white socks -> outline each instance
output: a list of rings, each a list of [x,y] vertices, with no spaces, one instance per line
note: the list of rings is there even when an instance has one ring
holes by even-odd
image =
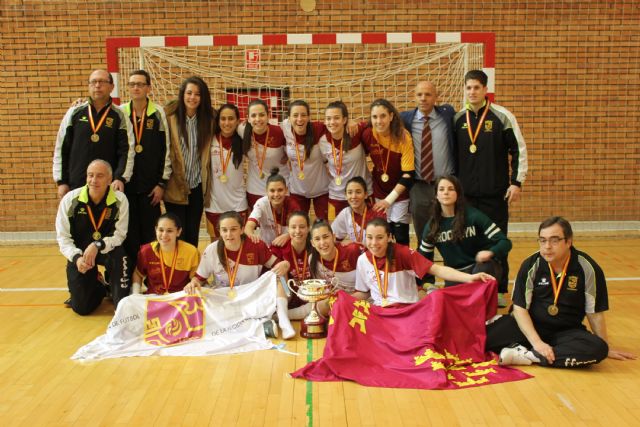
[[[310,313],[312,308],[312,303],[308,303],[306,304],[293,309],[289,309],[288,312],[288,318],[291,320],[299,320],[303,319]]]
[[[283,297],[276,297],[276,305],[278,317],[278,322],[279,326],[282,331],[282,335],[283,339],[289,339],[294,337],[296,333],[289,320],[288,315],[288,302],[287,298]]]

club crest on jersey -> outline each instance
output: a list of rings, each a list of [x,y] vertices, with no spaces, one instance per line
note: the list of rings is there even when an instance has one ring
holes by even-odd
[[[549,280],[545,277],[542,277],[538,283],[538,286],[549,286],[550,284]]]
[[[248,253],[246,254],[247,264],[252,265],[255,263],[255,255],[252,253]]]
[[[110,117],[107,117],[105,122],[105,126],[110,128],[114,127],[113,126],[114,119]]]
[[[154,120],[152,119],[147,119],[146,124],[146,129],[149,130],[153,129],[154,124]]]
[[[493,121],[491,120],[485,120],[484,123],[484,131],[487,132],[491,132],[493,127]]]
[[[570,290],[574,291],[577,290],[578,278],[577,276],[568,276],[567,289]]]

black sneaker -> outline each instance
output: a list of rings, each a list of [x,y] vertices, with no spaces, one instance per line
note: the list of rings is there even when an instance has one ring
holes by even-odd
[[[274,320],[269,320],[265,322],[264,321],[263,325],[265,336],[268,338],[278,338],[278,327]]]
[[[67,308],[71,308],[71,297],[68,297],[70,298],[66,299],[63,303],[66,309]]]

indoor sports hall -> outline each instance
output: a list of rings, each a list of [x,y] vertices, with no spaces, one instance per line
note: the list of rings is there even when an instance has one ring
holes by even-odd
[[[147,1],[3,0],[0,4],[0,147],[0,426],[267,426],[640,425],[640,361],[606,359],[592,366],[575,369],[556,369],[534,365],[516,367],[531,378],[478,386],[475,380],[447,390],[366,386],[353,381],[314,381],[289,375],[323,356],[327,338],[271,338],[272,349],[218,355],[118,357],[95,361],[71,360],[79,349],[105,333],[114,315],[114,304],[108,298],[89,316],[80,316],[62,303],[69,297],[64,259],[56,241],[56,215],[60,201],[51,171],[60,124],[73,102],[88,95],[88,79],[93,70],[106,69],[113,78],[112,101],[117,105],[129,100],[127,81],[132,70],[145,69],[152,76],[150,99],[162,106],[177,98],[183,80],[198,75],[208,84],[214,109],[227,102],[237,105],[244,121],[250,101],[259,97],[269,105],[269,121],[275,125],[287,118],[289,104],[298,98],[308,102],[312,121],[324,122],[325,105],[339,99],[349,105],[349,118],[358,123],[369,119],[372,100],[385,97],[401,111],[416,109],[416,84],[428,80],[437,88],[439,104],[449,104],[457,111],[465,109],[465,73],[480,69],[488,75],[487,98],[513,112],[527,145],[528,169],[519,200],[509,205],[509,291],[524,260],[539,250],[538,226],[547,216],[563,216],[573,224],[573,245],[596,260],[606,276],[609,310],[605,312],[609,347],[640,354],[640,284],[640,80],[640,7],[632,0],[596,1],[382,1],[323,0]],[[201,253],[211,241],[203,218],[198,247]],[[418,246],[420,235],[411,227],[411,248]]]

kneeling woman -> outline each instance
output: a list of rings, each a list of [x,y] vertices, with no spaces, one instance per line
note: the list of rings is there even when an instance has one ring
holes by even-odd
[[[196,247],[184,241],[178,239],[182,232],[182,227],[178,216],[171,212],[167,212],[159,217],[155,228],[157,241],[146,244],[140,248],[137,259],[137,265],[133,275],[132,293],[137,294],[143,292],[147,294],[164,294],[182,291],[194,275],[200,259],[199,253]],[[143,281],[146,277],[146,286],[143,286]]]
[[[337,290],[343,290],[351,294],[355,292],[356,278],[356,268],[358,260],[362,252],[362,245],[353,242],[341,245],[336,245],[336,238],[333,233],[330,225],[325,221],[318,221],[311,227],[311,243],[313,247],[310,260],[311,272],[312,277],[325,280],[331,282],[336,286]],[[318,303],[318,309],[323,316],[329,315],[329,301],[325,299]]]
[[[425,227],[419,247],[419,252],[432,262],[435,247],[442,256],[445,265],[466,273],[486,272],[496,277],[501,277],[502,271],[501,264],[496,260],[505,260],[512,246],[511,242],[496,224],[480,211],[470,206],[466,206],[461,185],[458,179],[452,176],[444,176],[436,179],[436,199],[433,204],[432,218]],[[448,281],[444,285],[450,286],[456,283]]]
[[[264,242],[260,241],[255,242],[245,236],[242,230],[242,219],[239,213],[230,211],[222,214],[219,219],[219,234],[221,238],[206,247],[196,273],[192,280],[185,288],[186,292],[192,294],[204,284],[210,276],[213,276],[213,287],[229,287],[228,295],[231,299],[235,298],[236,292],[234,287],[255,281],[260,275],[263,267],[270,268],[275,274],[285,277],[289,269],[289,263],[285,261],[280,261],[271,252]],[[280,326],[285,339],[293,337],[295,332],[287,316],[287,298],[283,288],[277,283],[277,290],[276,307]]]
[[[491,275],[484,273],[469,274],[460,272],[449,267],[434,264],[415,251],[406,246],[392,242],[392,235],[390,226],[385,220],[377,218],[369,222],[366,227],[366,245],[368,250],[359,257],[357,267],[355,297],[361,299],[372,297],[374,304],[378,306],[387,306],[397,304],[408,304],[417,302],[419,298],[415,278],[422,278],[428,273],[447,280],[460,282],[485,281],[494,279]]]

